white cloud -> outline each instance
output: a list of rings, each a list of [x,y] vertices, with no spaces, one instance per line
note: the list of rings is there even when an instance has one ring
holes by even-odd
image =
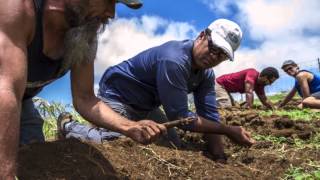
[[[289,36],[304,36],[303,32],[307,30],[315,31],[320,29],[320,14],[318,13],[320,6],[320,1],[316,0],[284,0],[280,1],[272,0],[243,0],[237,2],[240,11],[238,17],[244,18],[247,23],[252,39],[271,39],[286,38]]]
[[[220,1],[212,0],[201,0],[204,4],[208,5],[209,9],[210,9],[214,12],[216,12],[226,15],[232,13],[232,11],[230,9],[230,5],[234,3],[233,2],[232,0],[218,0]]]
[[[260,40],[263,39],[262,43],[258,48],[254,49],[255,54],[257,54],[257,66],[261,67],[269,65],[280,67],[281,63],[286,59],[293,59],[301,63],[315,59],[319,56],[320,48],[320,35],[312,35],[304,32],[307,31],[311,31],[315,32],[320,30],[320,15],[318,11],[320,7],[320,1],[316,0],[307,0],[303,1],[299,0],[284,0],[280,1],[272,0],[258,0],[254,1],[244,0],[246,1],[239,1],[240,13],[247,22],[249,31],[252,39]]]
[[[320,27],[320,13],[318,13],[320,6],[320,0],[237,0],[239,1],[227,0],[218,1],[210,0],[200,0],[204,3],[216,14],[233,13],[238,13],[234,15],[238,17],[240,22],[245,22],[247,27],[245,27],[250,33],[252,39],[260,40],[271,39],[275,39],[281,37],[286,37],[289,35],[302,35],[306,30],[318,32]],[[231,12],[235,10],[232,6],[236,6],[239,12]]]
[[[172,22],[159,17],[153,16],[144,16],[140,19],[135,18],[129,19],[120,18],[112,22],[107,27],[105,31],[100,35],[99,40],[99,46],[97,56],[97,61],[95,66],[96,70],[96,76],[99,77],[101,76],[105,69],[112,65],[117,64],[131,57],[144,50],[154,46],[159,45],[167,41],[172,40],[180,40],[184,39],[193,38],[197,35],[195,28],[190,24],[182,22]]]
[[[320,8],[320,0],[265,0],[237,0],[239,1],[224,0],[223,5],[219,5],[216,1],[203,0],[212,10],[217,9],[221,10],[217,12],[226,12],[231,11],[230,6],[230,2],[234,6],[238,6],[238,11],[235,15],[242,24],[243,29],[245,29],[250,37],[243,37],[247,39],[255,40],[261,43],[256,47],[251,49],[242,44],[237,53],[236,59],[234,63],[226,63],[228,68],[227,71],[234,71],[238,69],[243,69],[251,66],[260,69],[267,66],[271,66],[280,67],[282,62],[286,59],[293,59],[303,64],[306,61],[315,60],[319,56],[320,48],[320,20],[320,13],[318,12]],[[223,69],[224,65],[220,65],[217,69]],[[225,8],[229,8],[229,10],[225,10]]]

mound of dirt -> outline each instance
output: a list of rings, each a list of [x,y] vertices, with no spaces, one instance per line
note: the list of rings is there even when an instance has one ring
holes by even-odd
[[[201,134],[181,131],[178,131],[183,143],[183,147],[177,148],[162,140],[147,146],[140,145],[127,138],[121,138],[101,144],[84,143],[77,140],[69,140],[49,142],[40,144],[33,144],[21,147],[19,152],[18,169],[19,179],[27,180],[80,179],[186,179],[273,179],[276,177],[283,177],[285,173],[291,165],[301,165],[305,163],[309,163],[309,160],[320,162],[320,156],[317,149],[309,148],[296,149],[291,145],[294,138],[300,138],[303,140],[307,140],[319,131],[318,121],[307,122],[301,121],[292,121],[286,117],[275,116],[265,117],[260,117],[256,111],[246,111],[237,109],[221,110],[221,115],[224,123],[231,125],[238,124],[243,126],[254,134],[271,135],[281,137],[287,137],[287,142],[280,146],[269,141],[259,141],[250,148],[242,148],[225,139],[225,148],[228,159],[225,165],[212,161],[206,150],[206,145]]]
[[[71,140],[50,142],[38,144],[27,145],[20,148],[18,159],[18,175],[19,179],[28,180],[46,179],[50,180],[63,179],[112,179],[118,179],[123,177],[114,170],[112,165],[95,146],[89,144],[81,143],[78,140],[70,139]]]

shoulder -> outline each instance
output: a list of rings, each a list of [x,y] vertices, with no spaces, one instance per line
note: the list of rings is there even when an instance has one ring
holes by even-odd
[[[252,68],[248,68],[248,69],[243,70],[244,72],[254,74],[259,74],[259,73],[256,69]]]
[[[32,0],[0,0],[0,5],[1,3],[0,10],[1,14],[0,19],[0,31],[10,37],[14,39],[21,40],[25,40],[27,43],[31,38],[35,22],[35,20],[34,5]]]
[[[163,63],[170,64],[177,67],[183,67],[187,69],[191,69],[191,65],[192,57],[188,47],[188,42],[184,41],[170,41],[160,46],[159,47],[159,58],[158,60]]]
[[[296,79],[299,80],[303,80],[307,79],[311,76],[313,76],[313,73],[312,73],[308,71],[301,71],[296,75]]]
[[[244,70],[239,72],[239,75],[243,74],[244,76],[248,78],[249,77],[254,78],[258,78],[259,74],[259,73],[256,69],[252,68],[248,68],[250,69],[246,69]]]
[[[159,46],[158,50],[161,52],[161,56],[162,58],[175,60],[176,59],[183,59],[190,58],[191,55],[190,50],[192,46],[192,41],[186,40],[184,41],[169,41]]]
[[[162,59],[164,60],[160,60],[157,64],[158,70],[168,72],[166,73],[178,74],[182,73],[185,74],[189,74],[191,70],[191,66],[189,69],[189,66],[184,63],[179,62],[169,59]]]

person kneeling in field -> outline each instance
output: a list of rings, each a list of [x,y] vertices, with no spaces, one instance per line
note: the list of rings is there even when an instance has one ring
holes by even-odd
[[[140,53],[134,57],[115,66],[108,68],[101,79],[99,85],[98,97],[116,111],[124,116],[137,121],[150,117],[150,115],[162,117],[162,122],[166,118],[170,121],[183,118],[194,117],[195,120],[191,123],[180,128],[194,132],[204,133],[208,146],[208,151],[213,155],[213,159],[226,159],[222,142],[221,135],[225,135],[235,142],[241,145],[248,146],[252,145],[254,142],[249,133],[239,126],[227,126],[219,123],[219,115],[216,107],[214,83],[212,80],[214,77],[213,67],[228,59],[234,60],[234,52],[240,45],[242,34],[240,27],[234,22],[224,19],[220,19],[215,21],[207,28],[199,34],[196,40],[172,41],[167,42],[159,46],[148,49]],[[86,132],[78,132],[83,126],[71,120],[70,122],[66,121],[60,125],[67,136],[71,133],[76,134],[78,138],[87,136]],[[193,92],[196,112],[193,112],[188,109],[188,94]],[[165,116],[159,108],[161,104],[166,115]],[[153,129],[145,129],[151,133]],[[99,130],[94,134],[101,134]]]
[[[283,107],[285,105],[295,96],[296,92],[302,97],[302,102],[297,106],[300,108],[312,108],[319,109],[320,107],[320,74],[318,74],[305,70],[300,70],[298,65],[292,60],[287,60],[283,62],[282,68],[288,75],[293,77],[294,79],[295,77],[295,85],[287,95],[283,101],[279,104],[279,107]]]
[[[234,101],[230,93],[245,93],[246,97],[246,101],[245,108],[252,108],[253,104],[254,96],[253,92],[255,92],[263,105],[269,109],[273,109],[272,103],[268,100],[265,94],[264,87],[271,84],[280,77],[279,76],[278,70],[272,67],[268,67],[264,69],[260,73],[256,70],[252,68],[246,69],[235,73],[227,74],[221,76],[216,79],[216,86],[215,86],[218,106],[222,108],[226,107],[230,107],[234,105]]]

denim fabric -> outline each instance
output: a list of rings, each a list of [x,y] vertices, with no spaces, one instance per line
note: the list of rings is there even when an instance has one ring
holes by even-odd
[[[122,134],[113,132],[103,128],[94,128],[87,125],[83,125],[76,121],[72,121],[65,125],[66,135],[67,138],[75,138],[83,140],[94,141],[92,142],[100,143],[104,140],[110,140],[118,137]],[[164,114],[159,108],[154,110],[150,112],[146,111],[138,111],[130,106],[114,100],[108,99],[102,97],[98,97],[103,101],[111,108],[115,111],[128,119],[137,121],[145,119],[149,119],[159,123],[163,123],[168,121]],[[167,138],[175,143],[179,141],[179,139],[175,129],[169,129]]]
[[[135,109],[129,105],[127,105],[123,103],[116,100],[111,99],[107,99],[99,95],[97,96],[106,104],[116,112],[125,117],[131,120],[137,121],[140,120],[144,119],[151,113],[148,111],[140,111]]]
[[[309,96],[311,96],[317,99],[320,99],[320,91],[315,93],[314,93]]]
[[[105,140],[111,140],[116,138],[122,135],[122,134],[115,132],[109,131],[105,129],[101,128],[92,127],[88,125],[80,124],[80,123],[76,121],[72,121],[65,124],[65,129],[67,133],[66,136],[66,138],[74,138],[86,141],[91,141],[97,143],[102,143],[104,139]]]
[[[40,114],[37,109],[36,109],[32,100],[33,99],[27,99],[22,102],[22,106],[20,122],[20,145],[28,144],[34,142],[44,142],[44,137],[42,128],[43,126],[43,120]]]

